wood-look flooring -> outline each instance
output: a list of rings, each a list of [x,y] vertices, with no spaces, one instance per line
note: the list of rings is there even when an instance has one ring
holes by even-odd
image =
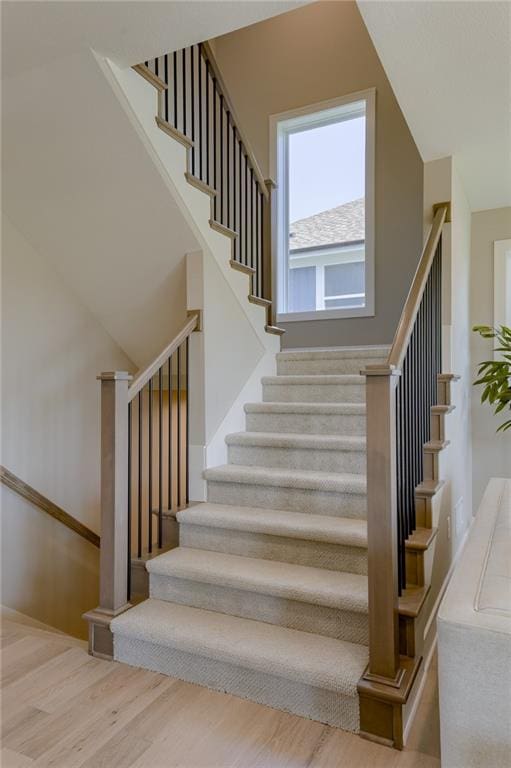
[[[402,753],[365,741],[354,735],[225,694],[218,693],[154,673],[89,657],[82,641],[13,620],[3,618],[1,635],[2,741],[0,765],[6,768],[190,768],[439,768],[438,712],[435,663],[431,668],[407,748]]]

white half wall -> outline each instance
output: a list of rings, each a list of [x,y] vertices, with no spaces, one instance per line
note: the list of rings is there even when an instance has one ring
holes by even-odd
[[[190,436],[190,498],[195,501],[206,500],[206,484],[202,477],[203,469],[228,462],[225,436],[231,432],[245,430],[244,403],[261,399],[261,376],[275,374],[276,362],[275,352],[264,347],[247,318],[215,261],[202,254],[187,254],[188,283],[190,290],[187,298],[189,310],[202,308],[203,332],[192,334],[190,350],[191,354],[190,402],[191,410]]]

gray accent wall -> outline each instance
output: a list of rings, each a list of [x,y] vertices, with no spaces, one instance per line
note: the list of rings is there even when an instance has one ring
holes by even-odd
[[[379,344],[391,342],[422,248],[423,214],[423,162],[381,64],[356,4],[348,1],[314,3],[218,38],[214,42],[215,55],[247,135],[265,175],[269,174],[269,116],[369,88],[376,87],[375,230],[375,317],[306,321],[283,323],[287,333],[282,337],[282,348]]]

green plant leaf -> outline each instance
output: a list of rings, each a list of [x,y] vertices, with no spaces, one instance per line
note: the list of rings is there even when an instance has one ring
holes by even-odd
[[[483,338],[488,339],[494,338],[498,341],[493,351],[500,353],[502,359],[482,361],[478,365],[477,378],[474,382],[474,386],[483,386],[481,397],[481,403],[487,402],[493,407],[495,416],[507,408],[511,409],[511,329],[505,326],[497,328],[486,325],[475,325],[472,330],[477,333]],[[498,426],[496,432],[504,432],[511,428],[511,419]]]

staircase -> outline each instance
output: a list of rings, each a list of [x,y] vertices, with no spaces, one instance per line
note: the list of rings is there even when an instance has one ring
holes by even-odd
[[[438,587],[431,588],[443,484],[439,455],[448,445],[444,421],[452,409],[451,384],[458,377],[442,371],[442,230],[451,219],[448,201],[433,206],[433,221],[391,346],[277,352],[281,330],[275,323],[272,241],[272,183],[264,180],[241,128],[209,45],[202,44],[134,67],[135,73],[110,69],[126,103],[181,208],[194,224],[205,253],[211,253],[249,321],[266,355],[260,373],[278,371],[262,377],[262,402],[245,403],[246,431],[226,436],[228,464],[205,469],[208,502],[190,505],[190,380],[200,400],[217,395],[214,387],[202,392],[192,355],[207,339],[230,339],[221,311],[211,323],[213,303],[188,306],[190,319],[164,351],[130,386],[126,372],[102,373],[102,506],[100,603],[88,613],[90,653],[156,671],[352,731],[380,743],[401,749],[427,657],[424,626],[433,620]],[[149,573],[149,598],[132,608],[131,566],[134,557]],[[164,529],[177,520],[180,546],[171,549]],[[154,88],[158,92],[157,116],[154,120]]]
[[[365,468],[365,378],[357,373],[365,366],[386,360],[387,348],[354,349],[285,352],[277,353],[277,376],[262,379],[263,402],[245,405],[247,431],[227,436],[229,464],[207,470],[208,501],[177,512],[180,546],[148,561],[151,598],[111,621],[115,659],[150,669],[357,732],[359,728],[358,682],[368,662],[367,547]]]

